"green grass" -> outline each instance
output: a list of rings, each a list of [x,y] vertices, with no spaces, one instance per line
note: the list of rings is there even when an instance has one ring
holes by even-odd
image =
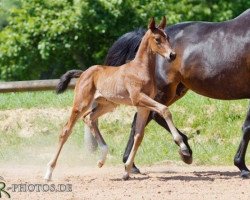
[[[68,91],[62,94],[58,95],[53,91],[43,91],[41,92],[32,92],[12,93],[8,93],[0,94],[0,110],[12,109],[23,108],[35,108],[33,107],[40,108],[46,108],[50,107],[57,108],[62,108],[71,105],[73,100],[73,95],[72,91]]]
[[[33,92],[0,94],[0,120],[6,120],[6,115],[5,111],[16,112],[27,114],[28,111],[33,109],[38,115],[27,116],[29,128],[25,131],[33,130],[34,134],[29,137],[23,137],[18,133],[25,128],[22,121],[10,123],[10,128],[7,130],[0,126],[0,162],[5,163],[12,162],[21,164],[26,163],[39,164],[46,163],[50,158],[55,149],[55,145],[60,131],[67,118],[73,98],[73,93],[70,91],[58,96],[53,92]],[[194,154],[194,163],[198,165],[210,165],[214,164],[225,165],[233,165],[233,158],[236,151],[242,134],[241,129],[246,113],[248,105],[248,100],[226,101],[214,100],[200,96],[190,92],[183,98],[170,107],[176,126],[185,133],[190,138],[189,142]],[[145,137],[136,157],[136,162],[141,165],[144,164],[151,164],[167,160],[181,163],[178,153],[178,148],[174,143],[170,134],[153,121],[146,128]],[[102,117],[100,121],[100,129],[110,149],[109,157],[107,163],[112,164],[122,163],[122,155],[129,135],[131,122],[132,122],[133,111],[122,106],[117,113],[116,119],[110,116]],[[60,160],[72,164],[79,163],[83,165],[87,163],[94,163],[97,159],[97,155],[90,159],[88,154],[84,154],[83,139],[83,122],[78,122],[61,155]],[[64,113],[65,107],[65,117],[53,117],[57,109]],[[51,115],[43,115],[38,112],[46,109],[49,113],[51,109]],[[246,161],[250,164],[250,156],[248,151]],[[13,123],[18,124],[12,127]]]

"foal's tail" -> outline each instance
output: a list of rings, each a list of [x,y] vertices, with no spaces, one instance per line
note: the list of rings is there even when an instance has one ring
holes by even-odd
[[[74,78],[79,78],[83,72],[82,70],[69,70],[71,71],[67,71],[64,75],[61,76],[59,84],[57,85],[56,90],[57,94],[62,93],[67,89],[68,84],[69,84],[71,79]]]

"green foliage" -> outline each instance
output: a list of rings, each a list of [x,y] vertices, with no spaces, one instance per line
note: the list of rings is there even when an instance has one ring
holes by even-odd
[[[6,80],[16,80],[31,79],[47,77],[57,77],[68,69],[87,67],[94,63],[101,63],[108,47],[118,35],[118,30],[123,32],[127,31],[123,24],[118,22],[125,20],[125,14],[129,15],[134,12],[129,3],[120,1],[80,1],[58,0],[22,0],[22,7],[19,9],[12,9],[9,19],[9,25],[0,32],[0,53],[1,79]],[[117,7],[124,7],[125,9],[118,10]]]
[[[139,17],[144,18],[144,21],[152,16],[160,17],[166,15],[170,24],[173,24],[184,21],[222,21],[234,18],[244,11],[250,7],[250,1],[246,0],[237,0],[233,1],[221,0],[182,0],[178,1],[174,0],[159,0],[155,1],[149,0],[139,0],[135,2],[139,16]]]
[[[9,15],[9,10],[12,8],[21,6],[20,5],[20,4],[18,0],[0,0],[0,30],[4,27],[8,25],[8,23],[7,19]]]
[[[145,27],[150,17],[154,16],[159,20],[163,15],[167,16],[169,24],[192,20],[222,21],[233,18],[245,10],[250,7],[250,0],[244,0],[229,1],[223,0],[183,0],[179,1],[173,0],[113,0],[36,0],[0,0],[0,38],[0,80],[21,80],[30,79],[57,78],[67,70],[74,68],[86,68],[94,64],[101,64],[106,54],[107,50],[118,37],[126,32],[138,27]]]

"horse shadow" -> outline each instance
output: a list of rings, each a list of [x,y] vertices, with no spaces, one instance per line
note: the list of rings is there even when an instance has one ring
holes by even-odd
[[[161,181],[170,181],[174,180],[185,181],[189,182],[190,181],[207,181],[212,182],[212,181],[220,179],[221,180],[227,180],[232,179],[239,178],[239,172],[226,171],[220,172],[222,171],[214,171],[210,170],[212,171],[197,171],[191,172],[187,175],[188,174],[180,175],[176,175],[170,176],[166,175],[158,176],[157,179]],[[180,174],[180,172],[175,172],[171,171],[170,174]],[[163,173],[165,174],[164,171]]]
[[[141,177],[134,176],[130,177],[127,181],[131,181],[136,180],[141,181],[150,179],[150,176],[143,174],[145,175],[139,176]],[[123,181],[125,181],[121,178],[113,178],[109,180],[117,182]]]
[[[182,176],[181,174],[180,176],[181,172],[167,170],[165,171],[149,171],[145,173],[140,174],[139,176],[137,175],[132,176],[129,180],[131,181],[136,180],[142,181],[154,178],[158,179],[160,181],[165,181],[163,182],[170,181],[187,181],[185,182],[194,181],[203,181],[212,182],[216,180],[223,180],[236,179],[240,178],[240,176],[239,172],[227,171],[211,171],[213,170],[207,171],[200,171],[188,172],[188,174],[184,171]],[[114,179],[109,179],[112,181],[123,181],[122,178],[112,178]],[[150,174],[160,174],[162,175],[154,176],[150,176]]]

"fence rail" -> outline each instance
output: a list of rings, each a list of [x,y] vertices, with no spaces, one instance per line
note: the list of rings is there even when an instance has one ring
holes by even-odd
[[[56,87],[59,82],[59,79],[53,79],[51,80],[42,80],[24,81],[6,82],[0,82],[0,93],[15,92],[35,91],[51,90],[55,90]],[[74,89],[76,83],[76,79],[72,79],[70,83],[68,88]]]
[[[0,93],[15,92],[35,91],[50,90],[55,90],[56,87],[59,82],[59,79],[54,79],[52,80],[42,80],[26,81],[6,82],[0,82]],[[89,128],[86,126],[85,125],[84,144],[85,148],[90,152],[94,152],[97,148],[97,143],[95,139],[91,133]],[[76,79],[72,79],[68,87],[69,88],[73,89],[74,88],[76,83]]]

